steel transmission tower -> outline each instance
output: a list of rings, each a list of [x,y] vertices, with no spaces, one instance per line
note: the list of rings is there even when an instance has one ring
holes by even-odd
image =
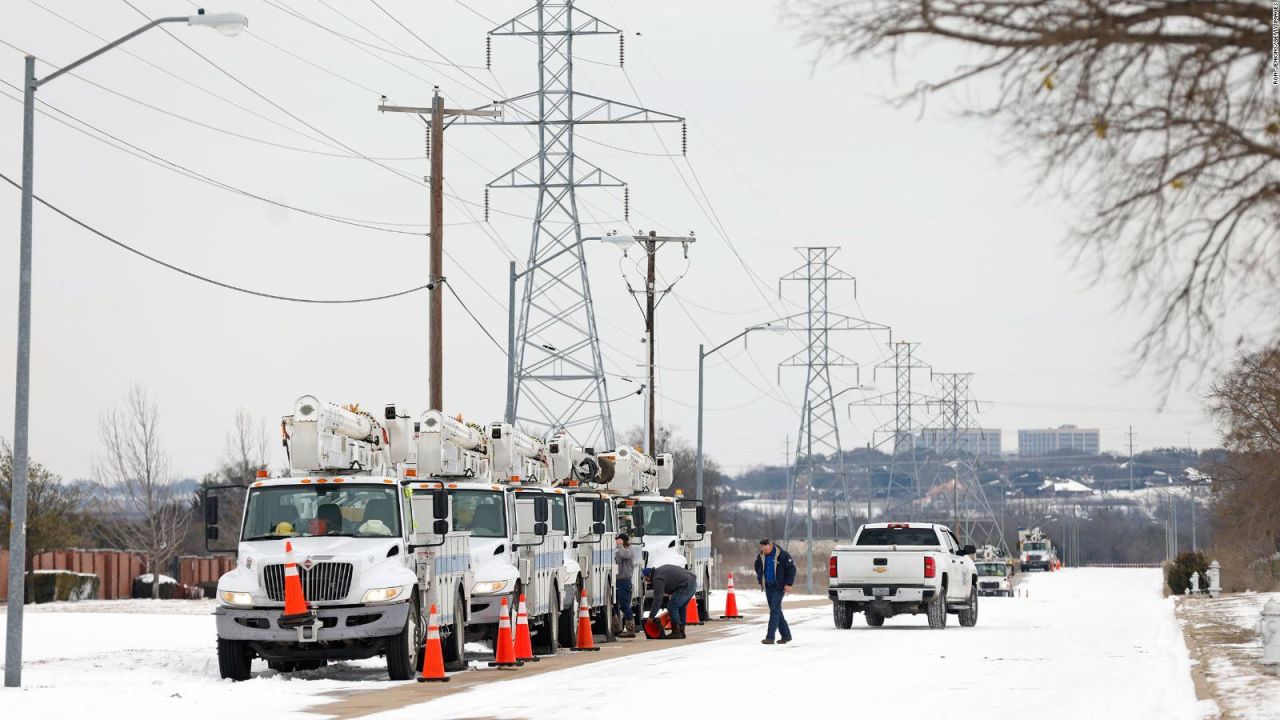
[[[564,429],[582,443],[614,448],[614,433],[579,220],[576,191],[583,188],[626,187],[623,181],[576,155],[574,139],[576,126],[629,123],[683,122],[683,118],[574,91],[573,44],[578,36],[619,35],[620,30],[575,7],[573,0],[553,2],[538,1],[534,7],[491,30],[488,35],[534,38],[538,47],[538,90],[497,102],[504,112],[498,121],[463,116],[455,122],[466,125],[521,125],[537,127],[539,152],[488,183],[487,188],[535,188],[538,194],[518,325],[513,397],[515,422],[530,433],[541,434]]]
[[[976,545],[991,544],[1008,551],[999,517],[993,510],[978,476],[977,463],[982,447],[980,437],[978,447],[971,447],[972,413],[977,404],[970,389],[973,373],[934,373],[939,393],[937,404],[939,414],[936,428],[941,430],[944,444],[939,453],[942,463],[938,468],[933,485],[926,498],[935,505],[945,505],[958,537]]]
[[[832,312],[829,308],[831,282],[856,282],[853,276],[832,266],[831,261],[839,247],[803,247],[796,250],[806,259],[803,266],[780,278],[780,282],[804,282],[806,290],[807,311],[774,322],[805,333],[806,347],[782,363],[779,367],[803,367],[807,370],[799,433],[797,439],[794,469],[790,476],[783,540],[786,544],[800,521],[795,509],[799,492],[803,491],[805,504],[803,514],[806,542],[807,589],[812,591],[813,545],[813,510],[815,485],[819,477],[838,478],[845,507],[844,522],[851,538],[854,531],[852,499],[845,470],[830,371],[832,367],[857,367],[857,363],[830,347],[830,332],[853,330],[889,331],[888,326]]]
[[[898,341],[890,344],[893,350],[893,358],[876,365],[873,377],[877,378],[881,370],[892,371],[895,383],[892,391],[850,402],[850,407],[890,407],[894,409],[894,418],[875,430],[872,435],[889,433],[888,439],[875,443],[877,447],[887,441],[891,442],[892,453],[890,463],[888,484],[885,493],[885,516],[889,514],[894,495],[896,470],[905,456],[909,456],[911,472],[911,485],[907,489],[911,495],[913,507],[920,494],[918,464],[916,460],[915,424],[919,416],[914,410],[927,406],[931,398],[912,390],[913,371],[931,368],[915,356],[919,346],[918,342]],[[874,488],[869,483],[868,492],[873,493]]]

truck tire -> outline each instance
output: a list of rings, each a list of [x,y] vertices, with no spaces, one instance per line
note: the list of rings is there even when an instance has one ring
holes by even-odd
[[[599,610],[600,614],[594,624],[596,633],[602,635],[602,642],[606,643],[615,642],[617,630],[615,622],[614,594],[607,591],[604,603]],[[614,584],[612,578],[606,578],[606,588],[613,588]]]
[[[882,627],[885,621],[885,617],[878,612],[872,610],[864,611],[864,617],[868,626],[873,627]]]
[[[852,618],[853,614],[847,602],[836,600],[832,602],[834,626],[838,629],[850,629],[852,625]]]
[[[401,681],[413,678],[419,657],[422,640],[422,626],[415,589],[414,593],[415,599],[410,601],[409,608],[404,628],[394,636],[387,638],[386,658],[389,680]]]
[[[559,635],[559,630],[561,611],[561,596],[558,588],[553,585],[549,605],[548,612],[541,617],[542,623],[536,634],[532,638],[535,655],[543,656],[556,654],[560,644]]]
[[[252,653],[246,641],[217,638],[217,650],[220,674],[221,678],[236,681],[244,681],[250,679],[250,673]]]
[[[960,611],[958,615],[959,617],[959,622],[962,627],[975,627],[978,617],[978,596],[975,588],[971,588],[969,603],[968,608]]]
[[[709,606],[710,586],[710,579],[708,573],[704,573],[703,584],[703,591],[696,601],[700,619],[704,622],[711,620],[711,615]]]
[[[946,601],[946,587],[944,584],[935,594],[928,604],[927,609],[928,624],[931,629],[942,629],[946,627],[947,620]]]
[[[465,657],[465,614],[466,606],[464,594],[460,591],[455,601],[454,622],[447,640],[442,646],[442,653],[445,671],[455,672],[467,669],[467,663]]]
[[[569,648],[574,648],[577,640],[577,616],[578,602],[581,590],[581,579],[579,578],[577,583],[568,586],[565,599],[570,601],[570,609],[566,611],[560,605],[561,611],[558,616],[558,636],[560,647]]]

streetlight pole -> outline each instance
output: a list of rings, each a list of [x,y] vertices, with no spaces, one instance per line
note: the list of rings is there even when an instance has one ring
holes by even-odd
[[[703,500],[703,463],[704,409],[705,359],[730,344],[756,330],[767,330],[771,332],[780,333],[788,331],[785,325],[775,325],[771,323],[766,323],[762,325],[751,326],[746,328],[728,340],[714,347],[709,351],[704,350],[705,344],[699,344],[698,372],[697,413],[696,461],[695,480],[695,499]]]
[[[158,25],[179,22],[216,29],[225,35],[235,35],[247,26],[247,18],[237,13],[206,14],[202,8],[196,15],[158,18],[41,79],[35,76],[35,56],[25,56],[23,127],[23,148],[20,217],[19,288],[13,460],[10,534],[9,543],[10,561],[8,579],[5,667],[5,687],[21,687],[23,616],[24,612],[27,502],[28,492],[32,262],[35,92],[39,87]]]

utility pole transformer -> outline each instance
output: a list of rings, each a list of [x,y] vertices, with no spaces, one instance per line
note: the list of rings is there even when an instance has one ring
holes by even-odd
[[[684,123],[684,118],[575,91],[573,80],[573,42],[578,36],[621,35],[618,29],[575,7],[573,0],[539,0],[533,7],[490,31],[488,35],[533,38],[538,46],[538,90],[497,102],[504,117],[491,121],[460,118],[460,125],[524,125],[538,128],[539,152],[488,183],[486,188],[528,188],[538,192],[516,341],[516,362],[510,414],[524,431],[540,436],[564,429],[583,445],[613,448],[616,444],[584,252],[577,203],[578,188],[625,188],[627,184],[577,155],[574,129],[580,125],[655,123]]]
[[[462,116],[497,117],[497,111],[490,109],[447,109],[436,85],[430,108],[391,106],[383,102],[379,106],[379,112],[397,112],[418,114],[428,126],[431,173],[429,178],[430,196],[429,280],[431,287],[429,294],[429,400],[431,410],[443,411],[443,272],[443,190],[444,182],[443,163],[445,118]]]
[[[831,331],[860,330],[889,332],[888,326],[831,312],[829,308],[830,283],[835,282],[856,282],[853,276],[830,265],[839,247],[797,247],[806,262],[803,266],[780,278],[780,284],[787,281],[804,282],[808,306],[805,313],[775,321],[805,332],[806,347],[781,363],[780,367],[806,367],[805,391],[794,460],[795,466],[790,476],[783,539],[785,545],[798,524],[796,511],[797,489],[802,483],[805,496],[804,522],[806,542],[807,592],[813,592],[813,508],[815,483],[819,474],[838,476],[843,494],[845,529],[852,538],[855,529],[852,502],[840,439],[830,371],[832,367],[858,367],[856,362],[830,347]]]

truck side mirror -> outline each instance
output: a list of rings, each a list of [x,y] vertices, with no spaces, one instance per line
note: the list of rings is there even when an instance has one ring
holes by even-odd
[[[700,522],[696,524],[695,530],[698,535],[703,535],[707,532],[706,523]]]
[[[433,521],[433,533],[436,535],[446,535],[448,532],[448,519],[438,518]]]
[[[964,545],[961,550],[961,556],[967,556],[976,554],[976,547],[973,545]]]
[[[448,496],[443,492],[438,492],[433,494],[433,517],[438,521],[447,520],[449,513],[449,507]],[[439,532],[436,534],[444,534]]]
[[[210,496],[206,493],[204,505],[205,509],[205,522],[206,526],[212,526],[216,530],[219,516],[218,509],[218,500],[216,496]],[[211,539],[216,539],[216,531],[215,536]]]
[[[700,503],[696,508],[696,512],[695,517],[698,528],[698,532],[701,533],[705,532],[706,516],[706,507]]]
[[[603,523],[606,516],[607,501],[600,498],[593,500],[592,517],[594,523]],[[593,531],[597,534],[603,531]]]
[[[541,524],[545,525],[549,519],[549,505],[548,498],[542,495],[538,495],[534,499],[533,507],[534,513],[535,529],[537,524]],[[546,535],[545,526],[543,532],[538,534]]]
[[[536,521],[533,530],[535,536],[546,536],[548,533],[548,523],[544,521]],[[541,499],[545,501],[545,497]]]
[[[643,538],[645,534],[643,525],[639,525],[633,527],[629,533],[631,537],[638,538]]]
[[[218,527],[211,525],[206,527],[205,532],[206,542],[215,541],[219,540],[219,532]]]
[[[592,524],[592,528],[591,532],[595,535],[602,535],[605,531],[605,523],[598,521]]]

